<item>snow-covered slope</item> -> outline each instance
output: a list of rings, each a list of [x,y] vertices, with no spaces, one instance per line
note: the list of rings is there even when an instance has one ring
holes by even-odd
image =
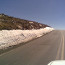
[[[10,46],[16,45],[21,43],[26,42],[33,39],[41,36],[55,29],[48,27],[45,28],[43,28],[35,30],[36,29],[32,30],[1,30],[0,33],[0,49],[8,48]]]

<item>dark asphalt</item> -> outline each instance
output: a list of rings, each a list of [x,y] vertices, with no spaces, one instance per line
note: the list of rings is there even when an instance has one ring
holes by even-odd
[[[57,30],[53,31],[35,40],[33,40],[24,45],[21,45],[21,46],[10,51],[0,55],[0,65],[46,65],[50,62],[56,60],[64,60],[65,58],[64,56],[65,52],[64,51],[65,47],[64,49],[65,45],[65,37],[64,39],[65,35],[65,31],[61,30]]]

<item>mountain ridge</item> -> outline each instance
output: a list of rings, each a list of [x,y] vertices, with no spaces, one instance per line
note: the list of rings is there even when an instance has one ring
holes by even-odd
[[[0,13],[0,30],[11,30],[16,29],[25,30],[38,29],[47,27],[51,27],[45,24],[43,24],[33,21],[31,21],[27,20],[14,17],[6,15],[2,13],[1,15]]]

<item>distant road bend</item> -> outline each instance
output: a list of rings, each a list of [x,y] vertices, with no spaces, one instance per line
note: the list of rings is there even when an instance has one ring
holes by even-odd
[[[0,55],[0,65],[46,65],[50,62],[54,60],[64,60],[65,58],[65,51],[64,53],[65,47],[65,31],[63,30],[55,30],[51,32],[50,33],[43,36],[39,38],[29,42],[26,44],[22,46],[22,45],[19,47],[10,51]]]

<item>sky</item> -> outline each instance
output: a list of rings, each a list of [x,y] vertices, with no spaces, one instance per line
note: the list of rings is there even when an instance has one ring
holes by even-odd
[[[12,16],[23,19],[34,21],[41,23],[46,24],[56,29],[65,29],[65,0],[0,0],[0,13],[3,13],[7,15]]]

